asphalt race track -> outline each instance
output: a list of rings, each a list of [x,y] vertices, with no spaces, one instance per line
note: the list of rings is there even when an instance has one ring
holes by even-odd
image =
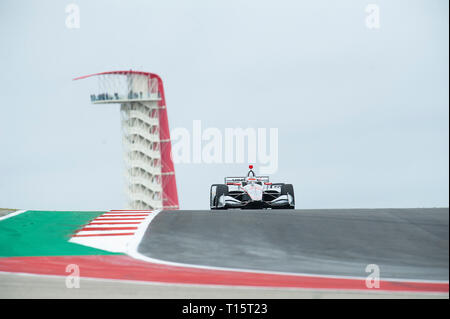
[[[162,211],[152,222],[145,234],[138,248],[140,253],[152,258],[180,263],[268,271],[312,274],[332,276],[346,276],[367,277],[366,267],[370,264],[378,265],[381,278],[416,280],[433,280],[448,281],[449,271],[449,212],[448,208],[436,209],[353,209],[331,210],[274,210],[258,211],[254,210],[204,211]]]
[[[296,210],[138,211],[115,210],[94,212],[60,211],[25,211],[3,210],[0,217],[0,298],[262,298],[448,298],[449,262],[449,208],[419,209],[338,209]],[[67,289],[67,265],[76,265],[80,268],[81,289]],[[366,266],[374,264],[379,268],[380,289],[370,289],[366,280],[373,268],[367,272]]]

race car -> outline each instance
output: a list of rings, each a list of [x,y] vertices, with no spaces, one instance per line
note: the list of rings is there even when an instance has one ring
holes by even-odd
[[[277,183],[271,183],[268,176],[256,176],[253,170],[253,165],[250,165],[248,173],[246,177],[225,177],[224,184],[212,184],[210,192],[210,207],[212,210],[233,208],[248,209],[295,209],[295,203],[293,184]]]

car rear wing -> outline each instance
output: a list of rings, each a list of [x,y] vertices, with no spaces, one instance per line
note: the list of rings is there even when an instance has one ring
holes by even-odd
[[[246,181],[246,177],[225,177],[224,182],[226,184],[228,184],[241,183]],[[269,183],[269,176],[253,176],[250,178],[254,178],[258,181],[265,183]]]

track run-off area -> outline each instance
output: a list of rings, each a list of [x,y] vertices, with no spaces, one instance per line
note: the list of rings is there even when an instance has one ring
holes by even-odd
[[[448,207],[427,209],[352,209],[316,210],[147,211],[115,210],[106,212],[66,211],[16,211],[0,217],[0,298],[74,297],[78,298],[222,298],[237,297],[256,298],[365,297],[369,298],[388,297],[448,297],[449,247]],[[74,264],[80,272],[80,289],[66,288],[66,280]],[[378,270],[378,286],[368,284],[373,282],[373,266]]]

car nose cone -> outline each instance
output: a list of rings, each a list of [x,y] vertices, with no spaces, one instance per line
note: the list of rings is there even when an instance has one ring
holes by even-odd
[[[245,189],[248,194],[252,200],[257,201],[262,200],[262,192],[263,194],[262,187],[261,187],[257,185],[248,185],[250,186],[246,186]]]

